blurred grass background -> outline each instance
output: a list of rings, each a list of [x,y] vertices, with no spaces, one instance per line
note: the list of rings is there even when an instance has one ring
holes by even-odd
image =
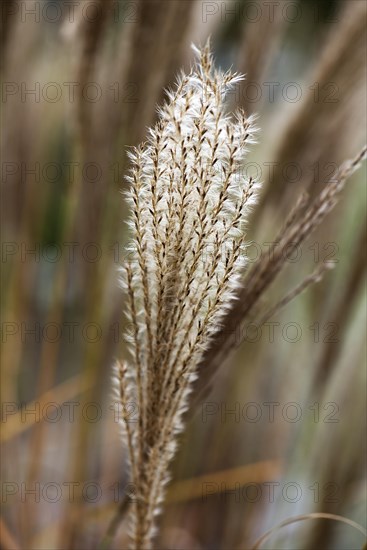
[[[124,257],[126,207],[121,194],[128,165],[126,150],[143,140],[167,86],[174,84],[175,75],[193,61],[190,43],[203,44],[211,34],[217,64],[247,73],[245,82],[232,93],[233,104],[259,114],[259,143],[253,150],[248,170],[257,172],[263,184],[262,196],[248,229],[250,262],[274,240],[293,202],[304,188],[314,195],[342,162],[355,154],[366,139],[366,2],[358,0],[241,1],[167,0],[86,0],[72,3],[61,0],[7,0],[2,3],[2,138],[2,431],[2,501],[1,548],[97,548],[128,483],[110,386],[112,360],[125,355],[124,297],[118,285],[118,268]],[[243,335],[235,357],[216,374],[210,394],[192,412],[175,463],[157,547],[168,549],[248,549],[259,535],[288,517],[315,512],[338,513],[363,525],[366,511],[365,474],[366,187],[364,167],[348,184],[334,212],[291,261],[266,298],[271,304],[322,262],[335,261],[335,269],[254,334]],[[364,536],[350,526],[319,519],[288,526],[270,538],[263,548],[302,549],[361,549]],[[126,546],[126,530],[123,523],[111,547],[118,549]]]

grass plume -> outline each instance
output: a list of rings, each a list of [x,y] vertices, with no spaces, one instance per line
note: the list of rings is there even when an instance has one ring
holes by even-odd
[[[218,71],[214,67],[208,44],[202,51],[196,50],[198,60],[191,72],[180,77],[175,91],[168,93],[168,101],[159,112],[159,121],[149,133],[148,141],[130,155],[133,167],[129,176],[130,188],[127,197],[132,212],[130,223],[132,238],[124,279],[129,301],[129,315],[132,328],[131,341],[132,363],[119,369],[116,376],[122,408],[128,402],[138,403],[139,422],[135,425],[125,422],[132,477],[137,493],[130,515],[132,548],[151,548],[156,516],[163,498],[163,488],[168,479],[167,468],[176,450],[176,437],[182,428],[182,416],[186,408],[191,385],[196,377],[196,369],[212,336],[217,330],[238,285],[238,278],[244,267],[244,239],[243,226],[250,208],[254,202],[258,185],[252,178],[246,179],[241,172],[248,147],[254,140],[253,120],[240,111],[231,116],[227,115],[225,101],[227,90],[242,77],[240,75]]]

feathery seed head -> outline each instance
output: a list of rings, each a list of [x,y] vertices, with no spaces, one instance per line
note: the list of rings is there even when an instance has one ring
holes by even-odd
[[[154,523],[145,519],[146,527],[140,527],[144,518],[153,517],[160,501],[168,463],[176,449],[175,435],[182,429],[182,417],[196,369],[209,341],[229,306],[244,265],[244,241],[243,226],[251,206],[255,200],[258,183],[242,173],[248,145],[254,142],[254,119],[239,111],[231,116],[226,112],[226,93],[243,76],[215,70],[208,43],[202,52],[194,48],[198,60],[189,74],[180,76],[176,88],[168,92],[167,103],[158,110],[159,119],[155,127],[149,130],[147,142],[130,153],[132,168],[129,176],[130,188],[126,196],[131,208],[130,228],[132,237],[130,248],[133,252],[125,266],[124,282],[128,296],[130,321],[133,328],[130,342],[134,367],[120,372],[123,399],[138,399],[139,421],[135,427],[127,425],[133,477],[137,475],[139,498],[136,505],[133,526],[135,547],[146,547]]]

